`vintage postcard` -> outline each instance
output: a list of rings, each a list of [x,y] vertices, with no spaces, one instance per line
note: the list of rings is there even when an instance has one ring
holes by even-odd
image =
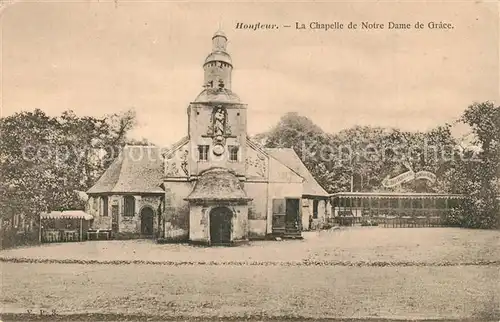
[[[497,1],[252,1],[0,0],[1,111],[0,120],[0,321],[500,321],[500,94],[499,6]]]

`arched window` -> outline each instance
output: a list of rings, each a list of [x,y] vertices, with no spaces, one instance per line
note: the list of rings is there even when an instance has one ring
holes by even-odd
[[[131,217],[133,217],[135,213],[135,198],[132,196],[125,196],[124,201],[124,216]]]

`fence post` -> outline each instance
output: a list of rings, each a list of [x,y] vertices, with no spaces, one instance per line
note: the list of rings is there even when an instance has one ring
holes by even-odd
[[[40,213],[39,216],[39,243],[42,243],[42,218]]]

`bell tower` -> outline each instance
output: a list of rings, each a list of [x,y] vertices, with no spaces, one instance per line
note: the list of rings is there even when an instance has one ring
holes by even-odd
[[[214,35],[212,38],[212,52],[207,57],[203,66],[204,70],[204,84],[209,88],[217,88],[222,87],[231,90],[231,73],[233,68],[230,55],[226,52],[227,38],[223,32],[219,30]]]
[[[231,57],[227,51],[227,37],[220,29],[212,36],[212,48],[203,65],[204,75],[203,90],[188,107],[188,128],[191,156],[190,161],[190,175],[194,180],[201,172],[214,167],[220,167],[232,170],[241,181],[245,179],[246,142],[247,137],[246,118],[246,105],[241,103],[240,98],[231,90],[232,82],[231,75],[233,67]]]

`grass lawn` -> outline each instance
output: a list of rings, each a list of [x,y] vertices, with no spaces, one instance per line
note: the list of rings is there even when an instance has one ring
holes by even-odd
[[[499,280],[499,268],[479,266],[427,267],[319,267],[312,266],[290,267],[264,266],[207,266],[169,267],[154,265],[130,265],[26,264],[4,263],[2,270],[3,288],[0,297],[5,311],[22,313],[31,308],[36,312],[41,308],[49,312],[55,309],[57,314],[81,314],[96,313],[124,315],[131,314],[147,315],[157,319],[168,317],[243,317],[362,318],[462,319],[460,318],[499,318],[500,288],[493,282]]]
[[[429,228],[395,229],[371,227],[308,233],[303,241],[253,242],[246,246],[229,248],[219,247],[211,248],[182,245],[157,245],[150,241],[113,241],[57,244],[0,251],[1,265],[1,294],[2,312],[18,315],[2,315],[3,321],[12,318],[24,320],[35,316],[26,316],[27,309],[39,313],[40,308],[48,312],[55,310],[57,315],[46,319],[114,320],[121,319],[136,320],[174,318],[196,318],[204,320],[220,317],[246,318],[255,321],[265,318],[289,319],[319,318],[352,319],[364,318],[385,319],[451,319],[500,320],[500,232],[446,228]],[[39,263],[15,263],[4,260],[18,258],[94,260],[104,262],[108,260],[143,260],[171,264],[153,265],[131,264],[126,265]],[[332,263],[294,266],[265,264],[271,262],[301,261],[305,259]],[[208,262],[203,265],[175,266],[178,261]],[[395,264],[387,267],[370,266],[370,262],[378,261]],[[241,265],[211,265],[211,261],[222,262],[241,262]],[[358,266],[343,266],[342,262],[359,262]],[[410,265],[418,262],[425,265]]]

